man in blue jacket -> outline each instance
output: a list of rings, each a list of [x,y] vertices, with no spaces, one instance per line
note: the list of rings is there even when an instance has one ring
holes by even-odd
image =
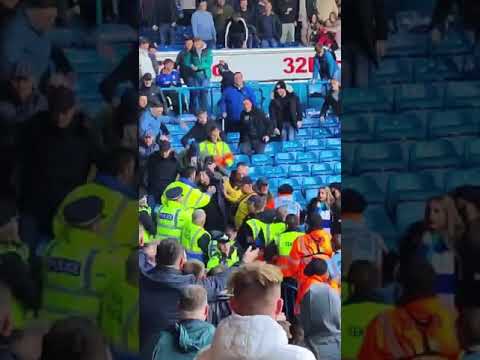
[[[151,134],[153,138],[157,141],[164,140],[168,140],[169,132],[165,124],[170,117],[164,116],[164,104],[157,98],[152,98],[149,103],[149,107],[144,111],[140,118],[139,123],[139,134],[147,133],[147,132]]]
[[[340,76],[339,72],[339,68],[335,59],[331,51],[324,48],[322,45],[318,44],[315,47],[314,65],[313,72],[313,80],[329,81],[330,80],[336,78],[336,79]]]
[[[240,122],[240,115],[243,110],[243,100],[248,99],[251,101],[254,108],[257,107],[257,103],[255,93],[252,88],[244,84],[243,74],[237,71],[234,75],[234,85],[230,86],[225,89],[219,102],[219,106],[223,116],[226,120],[226,132],[237,132],[241,129]]]
[[[139,301],[140,317],[140,352],[145,351],[153,336],[164,330],[168,329],[176,323],[180,317],[177,305],[183,290],[190,285],[201,285],[206,289],[208,300],[213,302],[225,289],[228,278],[233,268],[217,275],[198,280],[193,274],[183,275],[182,269],[186,261],[185,248],[175,239],[166,239],[161,241],[157,248],[155,268],[140,276],[140,297]],[[250,263],[256,260],[259,252],[250,248],[244,253],[241,263]]]

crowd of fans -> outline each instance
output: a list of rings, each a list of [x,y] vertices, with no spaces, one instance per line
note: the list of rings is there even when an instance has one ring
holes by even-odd
[[[167,45],[175,44],[175,35],[176,27],[191,27],[194,37],[199,37],[207,44],[208,48],[266,48],[277,47],[281,44],[289,44],[300,43],[306,46],[319,44],[327,47],[334,51],[339,48],[341,41],[341,0],[208,0],[196,1],[166,0],[160,4],[154,1],[142,0],[142,23],[145,29],[145,33],[151,34],[151,39],[161,47]]]

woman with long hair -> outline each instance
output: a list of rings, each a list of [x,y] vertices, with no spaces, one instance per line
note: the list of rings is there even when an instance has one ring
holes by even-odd
[[[314,214],[320,215],[322,219],[322,226],[324,230],[330,233],[332,218],[331,209],[335,202],[335,199],[329,187],[327,186],[319,188],[317,197],[312,199],[309,204],[307,210],[307,216],[310,217]]]

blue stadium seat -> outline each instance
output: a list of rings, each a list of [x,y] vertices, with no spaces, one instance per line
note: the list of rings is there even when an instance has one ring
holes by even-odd
[[[303,127],[299,129],[296,135],[296,138],[301,139],[307,139],[311,138],[311,129]]]
[[[474,168],[472,169],[457,171],[451,171],[446,174],[445,179],[445,191],[451,191],[460,186],[469,185],[480,186],[480,168]]]
[[[306,164],[293,164],[295,165],[290,165],[288,169],[288,176],[290,177],[309,176],[310,176],[310,166]]]
[[[303,128],[313,128],[318,127],[320,123],[319,118],[307,115],[303,120]]]
[[[468,108],[480,106],[480,82],[476,81],[465,81],[461,82],[449,82],[446,87],[445,101],[449,108],[468,107]]]
[[[317,197],[318,193],[318,189],[319,188],[315,189],[311,188],[313,189],[307,189],[305,192],[305,198],[308,203],[311,199],[312,199]]]
[[[275,164],[290,164],[295,162],[296,157],[296,153],[288,152],[279,152],[281,153],[276,153],[274,157],[275,159]]]
[[[416,33],[407,33],[403,32],[389,37],[388,44],[388,55],[394,57],[399,57],[412,56],[427,55],[427,40],[425,36],[423,36],[425,41],[421,41],[422,34]],[[398,2],[394,4],[397,9],[399,3]]]
[[[396,95],[397,103],[397,108],[401,111],[423,109],[441,108],[443,105],[443,87],[440,85],[436,85],[429,83],[425,84],[405,84],[398,87]]]
[[[480,139],[474,139],[469,141],[465,142],[465,151],[464,149],[465,164],[470,167],[479,166],[480,166]]]
[[[342,171],[342,166],[341,161],[339,161],[331,163],[333,164],[333,171],[335,175],[341,175]]]
[[[469,135],[476,135],[478,132],[478,125],[474,120],[470,111],[466,110],[448,110],[446,111],[438,111],[431,114],[428,125],[429,135],[431,139],[442,137]]]
[[[235,155],[240,154],[240,150],[238,144],[229,144],[230,149]]]
[[[387,208],[393,212],[397,204],[401,202],[416,201],[425,200],[433,196],[439,195],[443,190],[435,187],[433,178],[429,174],[423,173],[398,173],[390,176],[387,183],[387,189],[386,193],[387,201]]]
[[[393,171],[403,170],[407,168],[404,160],[401,146],[398,144],[379,143],[377,144],[361,144],[356,147],[354,164],[353,165],[353,171],[356,175],[364,172]]]
[[[390,141],[416,139],[426,139],[426,126],[424,121],[414,112],[409,113],[404,113],[396,115],[385,116],[381,118],[377,118],[374,125],[374,131],[375,141],[379,142]]]
[[[355,149],[355,145],[345,144],[343,144],[342,147],[341,151],[342,167],[342,173],[346,175],[349,175],[353,173],[354,157]]]
[[[287,177],[288,171],[288,165],[278,165],[274,166],[267,166],[259,167],[257,168],[257,172],[259,176],[263,176],[269,178],[278,178]]]
[[[301,206],[305,206],[306,200],[303,194],[300,190],[296,190],[295,192],[294,190],[293,196],[294,200],[298,202]]]
[[[368,120],[367,116],[357,115],[346,115],[342,117],[342,141],[347,142],[367,142],[373,140],[373,136],[372,127],[369,120]]]
[[[227,133],[227,142],[230,143],[238,143],[240,138],[240,133],[238,132],[230,132],[232,133]]]
[[[263,154],[253,154],[251,158],[251,162],[252,166],[266,166],[273,165],[273,160],[269,155]]]
[[[340,149],[341,147],[341,139],[339,138],[329,138],[331,139],[326,139],[326,148],[330,150],[331,149]]]
[[[179,125],[169,124],[166,125],[166,126],[169,131],[171,135],[182,135],[182,136],[187,132],[186,129],[181,128]]]
[[[277,178],[270,178],[269,180],[268,178],[269,187],[270,191],[275,194],[279,193],[277,191],[279,183],[279,179]]]
[[[370,111],[375,112],[387,112],[392,110],[394,101],[393,92],[380,88],[372,88],[368,89],[362,88],[345,88],[342,93],[342,98],[343,112],[346,114]]]
[[[341,157],[341,150],[319,150],[321,151],[316,151],[316,152],[318,156],[318,161],[321,162],[340,161]]]
[[[342,179],[340,175],[330,175],[325,178],[326,184],[339,183],[343,182],[342,181]]]
[[[305,177],[303,181],[302,187],[304,190],[308,190],[313,189],[318,190],[318,188],[325,185],[326,183],[323,177],[321,176],[308,176],[310,177]]]
[[[319,128],[313,128],[312,131],[312,135],[311,135],[313,139],[321,139],[325,138],[330,137],[332,136],[332,132],[327,128],[323,127]]]
[[[375,205],[373,204],[368,206],[364,213],[364,216],[366,224],[370,229],[374,229],[378,234],[382,236],[387,247],[391,250],[397,250],[398,244],[398,234],[390,219],[385,211],[384,207],[380,205]]]
[[[239,163],[242,162],[247,163],[245,164],[249,165],[251,164],[249,156],[244,154],[237,154],[239,155],[235,155],[234,160],[234,166]]]
[[[296,162],[296,163],[300,164],[307,163],[314,163],[318,161],[317,155],[313,152],[299,152],[301,153],[297,153]]]
[[[275,154],[281,152],[282,146],[281,142],[270,142],[266,145],[265,150],[265,154],[269,154],[270,155]]]
[[[454,168],[461,165],[461,159],[458,155],[453,145],[449,141],[442,139],[438,140],[413,143],[409,152],[409,168],[413,171],[421,169],[450,168]]]
[[[311,167],[311,175],[314,176],[330,175],[334,173],[334,171],[331,166],[330,163],[322,162],[321,163],[313,164]]]
[[[412,69],[411,64],[408,60],[404,59],[394,59],[390,58],[383,61],[381,66],[374,72],[373,77],[373,81],[377,87],[379,86],[397,83],[404,83],[412,81]]]
[[[326,140],[324,139],[313,138],[305,141],[305,149],[308,153],[308,151],[313,151],[318,150],[325,149],[326,145]]]
[[[342,178],[342,188],[350,188],[362,194],[366,201],[370,204],[383,204],[385,201],[385,194],[372,177],[367,175],[362,176],[350,176]]]
[[[415,60],[413,66],[414,82],[423,82],[442,81],[459,79],[461,76],[460,69],[454,60],[454,59],[447,57],[429,57]]]
[[[258,168],[250,166],[249,169],[248,175],[253,179],[256,179],[261,176],[263,176],[258,173]]]
[[[395,211],[396,215],[395,220],[397,230],[400,234],[404,234],[409,227],[413,224],[418,221],[422,221],[424,217],[426,201],[418,201],[416,202],[409,202],[399,203]]]
[[[462,33],[455,31],[449,31],[443,39],[439,43],[432,47],[432,54],[437,55],[444,55],[466,53],[471,50],[471,45],[468,44],[465,37]]]
[[[284,141],[282,144],[282,151],[284,152],[299,151],[303,151],[304,147],[302,143],[299,141]]]

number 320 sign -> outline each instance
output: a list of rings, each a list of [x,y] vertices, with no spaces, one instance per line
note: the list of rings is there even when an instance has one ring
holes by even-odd
[[[286,74],[301,74],[312,73],[313,71],[314,57],[305,58],[307,57],[287,57],[283,59],[284,66],[283,71]]]

